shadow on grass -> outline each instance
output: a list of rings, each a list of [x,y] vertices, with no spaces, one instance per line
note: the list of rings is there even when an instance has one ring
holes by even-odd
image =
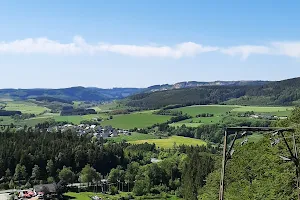
[[[68,200],[75,199],[75,197],[72,197],[67,195],[63,195],[63,199],[62,197],[63,200]]]

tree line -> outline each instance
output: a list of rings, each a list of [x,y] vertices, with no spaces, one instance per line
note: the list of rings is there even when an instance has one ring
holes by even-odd
[[[156,194],[167,193],[191,199],[198,195],[195,192],[191,193],[188,191],[195,191],[204,186],[204,178],[215,168],[215,150],[203,146],[197,147],[179,146],[171,150],[158,149],[154,144],[147,144],[131,145],[123,142],[119,143],[110,143],[104,144],[105,141],[96,139],[91,135],[79,136],[71,131],[47,133],[40,129],[26,128],[22,130],[8,129],[0,133],[0,189],[17,188],[29,188],[36,184],[64,181],[65,183],[82,182],[87,182],[91,183],[99,180],[105,178],[111,183],[117,185],[120,181],[127,187],[118,190],[131,191],[138,196],[150,194]],[[163,160],[158,163],[151,163],[152,157]],[[113,193],[116,188],[112,187],[111,192]]]

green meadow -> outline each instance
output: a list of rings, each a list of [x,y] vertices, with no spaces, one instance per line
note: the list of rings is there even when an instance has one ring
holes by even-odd
[[[182,145],[190,145],[194,146],[199,145],[199,146],[208,144],[204,141],[199,139],[190,138],[179,136],[171,136],[171,137],[163,139],[150,139],[144,140],[130,141],[131,144],[138,144],[147,143],[152,144],[154,143],[157,147],[164,148],[171,148],[176,144],[177,146]]]
[[[199,105],[195,106],[191,106],[173,109],[175,110],[182,111],[182,112],[192,116],[196,116],[197,114],[208,113],[213,114],[216,116],[224,115],[228,112],[243,112],[252,111],[256,113],[266,113],[274,115],[283,116],[288,116],[293,108],[294,107],[277,107],[249,106],[228,105]]]
[[[80,115],[64,116],[55,116],[53,117],[55,121],[61,122],[59,121],[65,121],[70,122],[74,124],[80,124],[81,121],[86,120],[90,120],[94,118],[99,118],[99,117],[103,118],[107,117],[106,118],[109,116],[98,114],[92,114],[88,115]]]
[[[179,108],[174,109],[174,110],[181,111],[185,114],[185,113],[194,117],[198,114],[207,113],[213,114],[215,115],[219,115],[226,114],[226,112],[230,112],[230,111],[239,106],[216,105],[197,105],[195,106],[191,106]]]
[[[23,113],[30,113],[35,114],[37,115],[42,113],[46,111],[49,111],[49,109],[45,107],[39,106],[33,103],[24,101],[7,101],[9,102],[5,102],[6,106],[4,109],[4,110],[13,111],[21,111]]]
[[[145,134],[134,132],[132,133],[130,134],[132,135],[121,135],[117,137],[108,138],[108,140],[115,142],[120,142],[124,141],[124,140],[128,142],[140,140],[157,139],[158,137],[154,135],[149,134]]]
[[[269,107],[251,106],[241,106],[236,108],[235,108],[231,111],[234,112],[243,112],[252,111],[256,113],[265,113],[275,115],[282,116],[286,116],[290,115],[291,111],[294,108],[292,107]]]
[[[159,115],[155,115],[150,112],[138,112],[129,114],[121,115],[114,115],[112,120],[106,120],[100,123],[103,125],[110,125],[116,128],[131,129],[136,128],[134,127],[141,128],[145,128],[151,126],[156,123],[162,123],[168,121],[171,117],[172,116]]]

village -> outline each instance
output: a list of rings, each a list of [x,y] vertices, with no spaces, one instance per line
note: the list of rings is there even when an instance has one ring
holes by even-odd
[[[73,132],[75,132],[80,136],[88,134],[91,134],[99,139],[101,138],[105,139],[111,137],[117,137],[121,135],[131,135],[130,131],[128,130],[122,129],[118,129],[114,128],[111,126],[106,126],[96,125],[82,124],[76,125],[70,124],[67,124],[63,125],[58,125],[47,128],[47,132],[51,133],[52,132],[59,132],[57,131],[65,132],[69,130],[70,130]]]

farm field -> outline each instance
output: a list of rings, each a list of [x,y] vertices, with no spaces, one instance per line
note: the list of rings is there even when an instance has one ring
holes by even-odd
[[[234,112],[243,112],[252,111],[256,113],[268,113],[273,115],[284,116],[288,116],[293,108],[294,107],[268,107],[250,106],[241,106],[236,108],[235,108],[231,111]]]
[[[90,120],[94,118],[100,117],[104,118],[107,117],[107,116],[99,114],[92,114],[88,115],[80,115],[64,116],[54,116],[53,118],[54,120],[59,122],[62,121],[66,121],[76,124],[80,124],[81,121],[86,120]]]
[[[188,127],[197,127],[203,124],[214,124],[220,122],[220,120],[223,118],[219,116],[214,116],[216,117],[204,117],[187,119],[182,121],[170,124],[169,124],[170,126],[179,127],[183,125],[183,124],[187,126]]]
[[[13,111],[21,111],[23,113],[30,113],[38,115],[39,114],[43,113],[44,111],[48,111],[49,109],[45,107],[39,106],[33,103],[24,101],[7,101],[9,102],[5,102],[6,106],[4,109],[4,110]]]
[[[127,142],[141,140],[155,139],[159,138],[157,136],[149,134],[145,134],[134,132],[132,133],[130,134],[132,135],[124,135],[116,137],[110,138],[108,138],[109,141],[120,142],[122,142],[124,140],[129,141]]]
[[[97,112],[104,112],[111,111],[117,109],[122,109],[125,107],[118,107],[119,105],[116,101],[112,101],[114,102],[107,103],[100,105],[92,107],[90,108],[93,109]]]
[[[204,145],[206,145],[206,142],[202,140],[198,139],[190,138],[179,136],[171,136],[171,137],[164,139],[154,139],[142,140],[132,141],[129,143],[136,144],[148,143],[150,144],[154,143],[157,147],[164,148],[172,148],[175,142],[177,146],[178,145],[190,145],[194,146],[199,145],[199,146]]]
[[[206,113],[210,113],[215,115],[219,115],[226,114],[226,112],[229,112],[235,108],[239,107],[240,106],[235,106],[229,105],[231,106],[223,105],[199,105],[195,106],[191,106],[179,108],[174,109],[172,110],[181,111],[185,114],[185,113],[194,117],[198,114]]]
[[[229,105],[199,105],[195,106],[191,106],[173,109],[174,110],[181,111],[192,116],[196,116],[198,114],[206,113],[210,113],[216,115],[216,116],[225,115],[227,111],[228,112],[242,112],[253,111],[256,113],[266,113],[274,115],[282,116],[286,116],[290,114],[293,107],[273,107],[249,106]]]
[[[150,113],[152,112],[136,112],[138,113],[134,113],[123,115],[116,115],[112,117],[114,118],[110,120],[106,120],[100,123],[103,125],[110,125],[116,128],[131,129],[136,128],[134,127],[141,128],[145,128],[151,126],[156,123],[162,123],[168,121],[171,117],[172,116],[160,115],[154,115]]]
[[[6,117],[0,116],[0,120],[2,119],[4,121],[0,121],[0,125],[1,124],[9,125],[9,124],[13,123],[15,125],[25,126],[23,125],[31,126],[35,126],[36,124],[44,122],[50,119],[50,117],[40,117],[32,118],[18,121],[14,121],[11,117],[4,116]]]

